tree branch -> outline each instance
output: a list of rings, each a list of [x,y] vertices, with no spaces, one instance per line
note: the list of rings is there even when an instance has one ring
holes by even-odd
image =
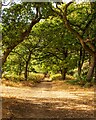
[[[62,57],[57,56],[56,54],[51,52],[46,52],[50,54],[48,55],[52,55],[58,59],[63,61],[64,60],[60,58]]]
[[[75,30],[71,27],[70,23],[67,19],[67,10],[70,4],[74,3],[73,2],[69,2],[69,3],[65,5],[64,14],[63,18],[66,28],[70,30],[69,31],[75,35],[80,41],[81,44],[84,49],[88,51],[92,56],[94,53],[85,43],[81,35]]]
[[[37,11],[35,19],[32,19],[31,23],[30,23],[29,27],[26,31],[22,33],[19,40],[17,41],[19,42],[14,42],[14,44],[13,44],[7,48],[6,49],[4,52],[4,54],[2,60],[2,65],[5,63],[8,56],[13,49],[22,42],[23,42],[26,37],[28,37],[31,31],[33,26],[40,21],[41,17],[42,17],[41,14],[38,14],[39,10],[38,12],[38,8]]]

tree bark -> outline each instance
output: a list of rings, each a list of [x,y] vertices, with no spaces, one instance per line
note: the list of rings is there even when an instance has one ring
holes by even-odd
[[[81,70],[84,62],[85,54],[85,50],[82,50],[82,46],[80,49],[80,56],[79,54],[80,58],[79,56],[78,67],[78,75],[80,78],[81,72]]]
[[[31,58],[31,54],[32,54],[30,51],[28,58],[26,62],[25,70],[25,74],[24,75],[26,81],[28,77],[28,66]]]
[[[95,68],[94,73],[94,81],[96,84],[96,64],[95,62],[95,66],[94,70]]]
[[[94,72],[96,64],[96,55],[94,54],[91,59],[91,64],[90,62],[89,70],[87,74],[86,80],[89,82],[91,82],[91,81],[93,77]]]
[[[21,63],[19,59],[20,64],[19,65],[19,74],[18,72],[19,76],[20,76],[22,72],[21,65]]]
[[[7,48],[3,55],[2,60],[2,65],[4,65],[4,63],[5,63],[8,56],[12,50]]]
[[[65,68],[61,70],[62,79],[65,80],[66,78],[67,68]]]

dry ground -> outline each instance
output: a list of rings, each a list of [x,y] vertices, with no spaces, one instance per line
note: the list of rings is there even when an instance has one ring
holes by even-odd
[[[3,118],[9,118],[13,120],[14,118],[14,120],[17,118],[22,118],[23,120],[27,120],[28,118],[33,119],[31,118],[38,120],[35,118],[41,118],[40,120],[45,118],[47,119],[52,118],[56,119],[56,118],[61,120],[60,118],[64,119],[71,118],[77,119],[79,118],[81,119],[82,118],[85,120],[89,119],[94,118],[94,88],[82,88],[78,86],[74,86],[67,84],[62,81],[47,82],[43,82],[36,84],[32,84],[27,82],[25,83],[16,84],[8,82],[9,81],[4,81],[0,89],[2,89],[2,95],[3,103],[2,101],[3,109],[2,113]],[[27,83],[27,87],[26,85]]]

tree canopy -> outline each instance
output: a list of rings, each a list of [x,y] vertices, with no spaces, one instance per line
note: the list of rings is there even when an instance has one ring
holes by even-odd
[[[2,27],[3,25],[2,34],[3,38],[2,42],[3,48],[3,57],[2,59],[3,69],[7,71],[11,71],[10,66],[13,66],[14,69],[12,69],[13,73],[15,70],[16,74],[20,74],[24,73],[26,81],[27,79],[28,73],[29,71],[34,72],[38,72],[36,71],[36,67],[40,66],[40,70],[45,71],[52,71],[63,74],[62,75],[62,79],[66,79],[66,74],[70,74],[70,70],[71,71],[77,68],[78,68],[78,75],[81,79],[83,67],[82,69],[83,63],[90,61],[87,70],[86,79],[89,83],[93,78],[96,80],[96,33],[95,35],[96,27],[96,23],[95,25],[96,17],[96,2],[91,2],[78,4],[74,2],[65,3],[61,2],[55,2],[53,5],[53,2],[38,3],[33,3],[23,2],[25,3],[13,4],[8,8],[3,9],[2,12]]]

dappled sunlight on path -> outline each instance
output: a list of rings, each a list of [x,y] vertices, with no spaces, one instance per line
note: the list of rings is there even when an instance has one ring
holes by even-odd
[[[18,116],[21,117],[28,117],[29,114],[29,117],[39,117],[43,118],[50,117],[70,117],[75,117],[77,114],[77,117],[94,117],[94,91],[83,91],[85,92],[79,91],[71,91],[63,89],[61,90],[58,89],[56,90],[53,85],[52,82],[43,82],[31,87],[18,87],[2,86],[2,96],[4,100],[4,102],[7,106],[9,110],[10,111],[11,109],[15,117],[17,117],[17,110],[16,112],[17,107],[16,107],[19,103],[19,107],[22,109],[26,109],[26,114],[24,114],[24,110],[21,112],[21,109],[18,114],[20,114],[22,113],[23,114]],[[2,115],[7,117],[7,115],[4,111]],[[6,109],[6,107],[4,104],[3,109]],[[12,106],[15,106],[13,110]],[[8,113],[12,114],[10,112]],[[22,106],[21,104],[22,102]],[[33,109],[34,107],[34,111]],[[47,109],[47,113],[46,111]],[[56,111],[56,115],[55,113]],[[38,111],[37,110],[38,108]],[[37,114],[38,113],[38,116]]]

